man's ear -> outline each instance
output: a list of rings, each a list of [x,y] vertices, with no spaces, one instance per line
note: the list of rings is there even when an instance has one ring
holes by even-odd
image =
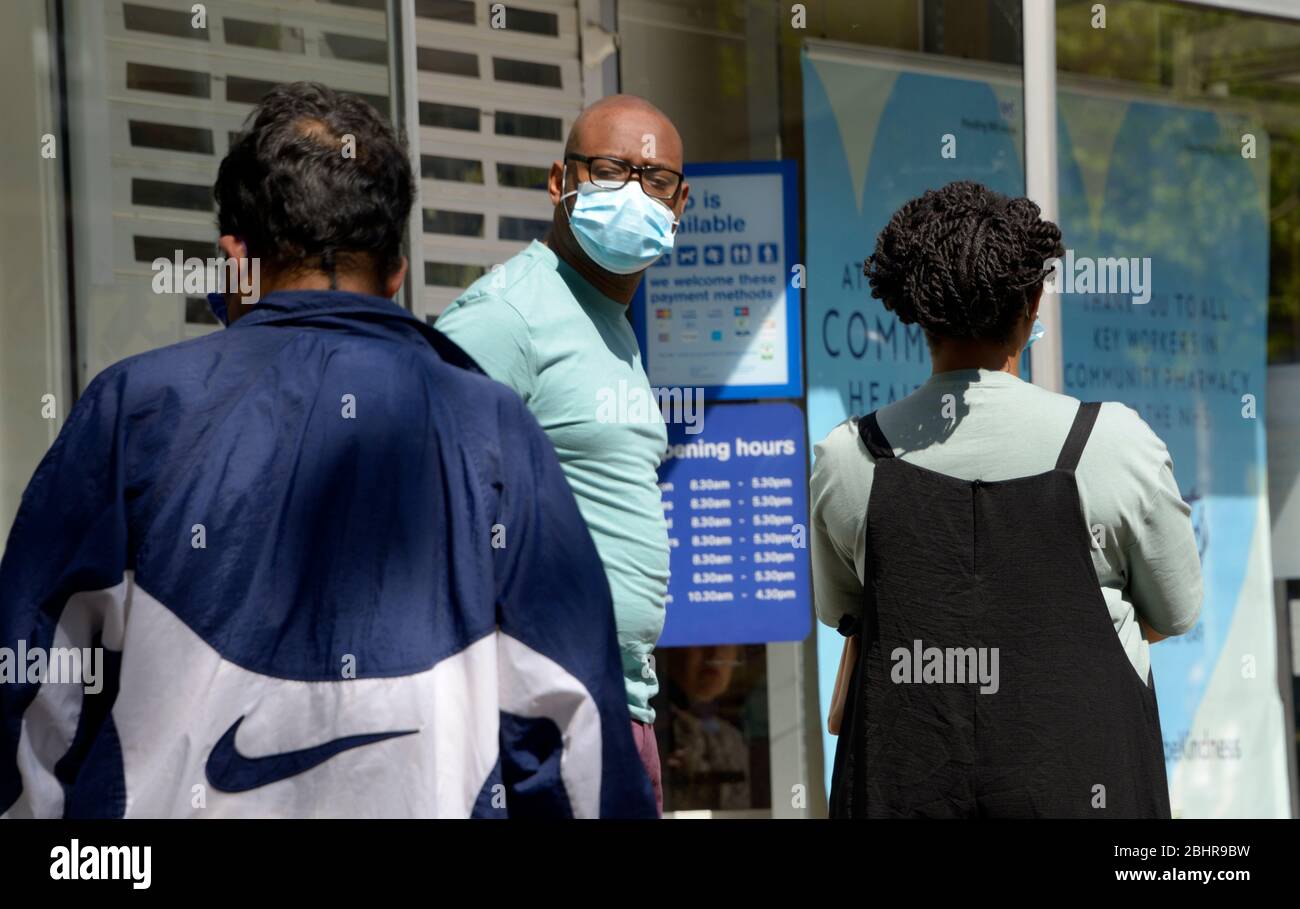
[[[558,160],[552,163],[548,176],[548,192],[553,205],[559,204],[561,197],[564,193],[565,171],[566,164]]]
[[[1028,317],[1030,321],[1037,318],[1044,288],[1041,284],[1038,290],[1028,308]]]
[[[243,242],[233,235],[226,234],[219,237],[218,244],[225,258],[230,259],[241,260],[247,256],[246,246]]]
[[[690,189],[690,184],[683,181],[679,191],[677,203],[674,207],[674,216],[679,220],[684,212],[688,201]]]
[[[408,259],[403,255],[398,266],[386,279],[384,285],[384,294],[387,298],[391,299],[395,297],[403,285],[409,265]]]

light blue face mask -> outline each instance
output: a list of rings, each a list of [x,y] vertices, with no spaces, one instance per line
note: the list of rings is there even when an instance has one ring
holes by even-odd
[[[645,194],[638,181],[630,181],[618,190],[603,190],[588,182],[580,183],[577,189],[563,196],[560,204],[571,195],[576,195],[576,201],[568,217],[572,231],[582,249],[598,266],[614,274],[627,275],[642,271],[672,249],[674,243],[676,220],[668,208]]]
[[[1039,318],[1036,317],[1032,326],[1031,331],[1021,352],[1028,350],[1035,341],[1043,337],[1045,333],[1045,327]]]

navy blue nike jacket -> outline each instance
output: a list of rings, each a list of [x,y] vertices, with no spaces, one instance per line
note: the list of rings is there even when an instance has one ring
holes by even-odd
[[[274,292],[229,329],[131,358],[106,369],[88,386],[27,488],[0,565],[0,813],[10,817],[343,816],[655,816],[649,782],[633,745],[608,587],[600,561],[547,438],[513,391],[486,378],[457,346],[388,300],[341,292]]]

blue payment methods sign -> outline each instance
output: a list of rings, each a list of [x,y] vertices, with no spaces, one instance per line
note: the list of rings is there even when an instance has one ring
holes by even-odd
[[[674,249],[648,270],[633,305],[633,319],[649,380],[654,386],[701,388],[708,401],[802,397],[801,287],[795,286],[795,257],[798,248],[795,166],[791,161],[694,164],[685,168],[691,190],[676,235]]]

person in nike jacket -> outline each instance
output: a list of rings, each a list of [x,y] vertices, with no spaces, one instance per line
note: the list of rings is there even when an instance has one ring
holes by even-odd
[[[213,298],[228,329],[118,362],[90,382],[27,488],[0,564],[0,814],[10,817],[517,816],[655,816],[655,804],[631,734],[610,593],[602,565],[548,439],[515,392],[485,376],[459,347],[391,301],[406,276],[400,242],[414,193],[402,139],[365,101],[308,82],[276,87],[260,102],[222,163],[214,190],[222,251],[249,275],[257,262],[260,288]]]

